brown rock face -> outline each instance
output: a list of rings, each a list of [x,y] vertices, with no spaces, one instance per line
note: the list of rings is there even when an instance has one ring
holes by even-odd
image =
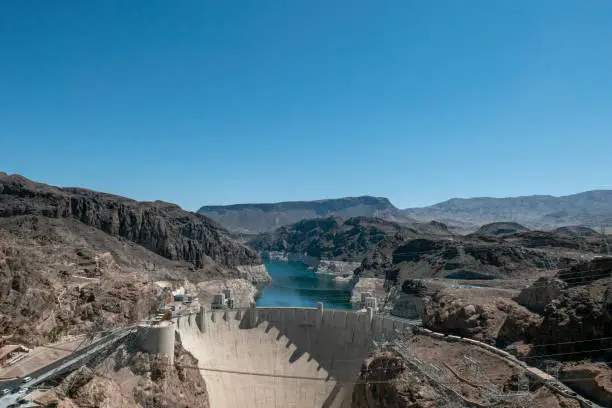
[[[165,358],[140,353],[127,363],[132,365],[134,374],[139,374],[145,376],[134,389],[134,397],[139,404],[144,407],[159,408],[209,408],[208,396],[205,383],[197,367],[199,362],[179,344],[175,347],[175,366],[169,366]]]
[[[583,286],[568,289],[557,299],[548,305],[543,314],[544,318],[535,342],[540,345],[540,353],[573,353],[566,356],[560,355],[559,359],[579,359],[587,357],[601,357],[606,355],[606,349],[612,347],[612,343],[609,339],[612,334],[612,278],[599,280]]]
[[[372,407],[389,408],[401,408],[405,407],[424,408],[433,408],[438,406],[436,402],[441,396],[432,388],[422,376],[408,370],[402,358],[389,351],[383,351],[366,360],[363,365],[358,384],[354,387],[352,408],[368,408]]]
[[[612,280],[609,276],[611,263],[608,258],[596,258],[591,261],[581,263],[561,271],[556,277],[540,278],[530,287],[523,290],[515,299],[539,314],[533,313],[510,299],[482,295],[483,292],[472,289],[444,289],[432,295],[423,312],[423,324],[432,330],[468,337],[487,342],[508,350],[529,363],[544,369],[554,367],[561,368],[561,380],[587,397],[599,402],[606,406],[610,405],[611,371],[607,364],[612,358]]]
[[[559,279],[555,278],[542,277],[535,281],[533,285],[522,290],[519,295],[515,298],[516,302],[530,310],[537,313],[543,313],[547,305],[555,299],[561,296],[564,289],[568,287],[567,283]]]
[[[501,346],[507,345],[516,341],[528,341],[534,334],[540,323],[540,318],[523,307],[508,299],[466,296],[461,291],[441,290],[432,296],[425,304],[422,316],[424,326],[432,330],[445,333],[449,333]]]
[[[126,346],[120,346],[118,350],[92,368],[82,368],[68,376],[55,391],[60,398],[60,406],[85,408],[94,407],[105,407],[112,408],[121,407],[136,408],[140,407],[157,408],[209,408],[208,396],[205,383],[199,372],[197,360],[178,344],[175,348],[175,364],[169,365],[166,357],[159,356],[128,350]]]
[[[124,276],[100,270],[102,274],[95,278],[87,278],[74,281],[70,270],[79,266],[67,267],[62,272],[62,264],[54,265],[54,261],[67,259],[58,250],[54,257],[37,247],[29,240],[13,242],[8,246],[1,238],[7,238],[0,229],[0,311],[0,333],[13,335],[13,340],[27,344],[38,344],[59,340],[61,336],[89,330],[100,330],[107,327],[125,324],[147,316],[155,306],[158,289],[151,282],[141,275]],[[59,271],[53,268],[58,265]]]

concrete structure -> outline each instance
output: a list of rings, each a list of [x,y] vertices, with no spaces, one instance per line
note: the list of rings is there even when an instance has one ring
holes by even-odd
[[[173,322],[167,321],[163,321],[156,325],[142,324],[137,327],[137,340],[140,348],[149,353],[166,355],[169,359],[169,363],[172,364],[174,360],[175,326]]]
[[[225,308],[226,306],[226,298],[224,293],[221,293],[214,296],[212,304],[212,308],[217,309]]]
[[[184,347],[198,359],[202,374],[206,382],[212,408],[226,408],[243,406],[273,408],[333,408],[350,406],[354,382],[359,376],[361,364],[375,346],[375,341],[391,340],[410,326],[407,320],[373,315],[372,308],[367,312],[336,310],[325,310],[320,302],[316,308],[259,308],[205,311],[203,306],[197,314],[179,316],[175,319],[177,331]]]
[[[229,300],[233,298],[231,289],[225,289],[223,292],[224,296],[225,294],[225,299]]]
[[[367,297],[366,297],[364,302],[363,303],[363,307],[367,309],[368,308],[372,308],[373,310],[377,310],[377,301],[375,297],[371,296]]]

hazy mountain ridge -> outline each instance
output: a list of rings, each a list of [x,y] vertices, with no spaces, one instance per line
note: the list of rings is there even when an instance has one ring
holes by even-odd
[[[454,220],[471,223],[477,226],[498,221],[514,221],[531,228],[552,228],[570,225],[581,225],[597,227],[601,224],[612,226],[612,190],[593,190],[571,195],[557,197],[548,195],[539,195],[501,198],[482,197],[470,198],[455,198],[430,206],[403,210],[407,215],[423,221],[434,219],[447,221]]]
[[[612,227],[612,190],[593,190],[571,195],[558,197],[547,195],[539,195],[499,198],[486,197],[466,198],[453,198],[431,206],[399,210],[387,198],[366,196],[310,201],[299,201],[262,204],[240,204],[224,206],[204,206],[197,211],[213,219],[233,233],[253,234],[272,231],[280,227],[298,222],[304,219],[321,218],[330,216],[353,217],[376,217],[402,224],[435,220],[447,224],[451,230],[462,232],[473,232],[483,225],[496,222],[513,221],[530,228],[550,229],[566,226],[582,225],[597,228],[602,224]]]
[[[322,218],[331,216],[348,217],[356,217],[360,216],[385,218],[391,221],[404,222],[413,221],[391,203],[387,198],[366,196],[310,201],[297,201],[262,204],[240,204],[224,206],[204,206],[199,209],[198,213],[205,215],[216,221],[233,233],[247,233],[254,234],[264,232],[270,232],[280,227],[298,222],[305,219]]]

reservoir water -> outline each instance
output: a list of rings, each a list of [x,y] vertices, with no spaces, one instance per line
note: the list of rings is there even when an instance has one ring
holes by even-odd
[[[260,292],[260,296],[257,301],[257,306],[266,307],[316,307],[317,302],[322,301],[325,308],[346,309],[351,309],[350,297],[352,287],[350,283],[336,283],[331,276],[317,274],[302,264],[289,262],[266,262],[265,265],[272,278],[272,283],[264,287]]]

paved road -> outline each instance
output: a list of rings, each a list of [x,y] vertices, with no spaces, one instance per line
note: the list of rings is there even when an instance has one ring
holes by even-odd
[[[122,339],[135,331],[133,327],[123,329],[118,329],[98,340],[88,346],[74,352],[70,355],[46,366],[28,375],[32,378],[28,383],[23,383],[21,379],[4,381],[0,381],[0,390],[7,389],[12,390],[20,386],[27,387],[31,389],[37,385],[58,375],[65,372],[70,368],[74,368],[80,365],[100,351],[114,343]],[[0,394],[0,408],[7,408],[12,404],[16,404],[19,399],[23,398],[25,394],[12,393],[7,395]]]

